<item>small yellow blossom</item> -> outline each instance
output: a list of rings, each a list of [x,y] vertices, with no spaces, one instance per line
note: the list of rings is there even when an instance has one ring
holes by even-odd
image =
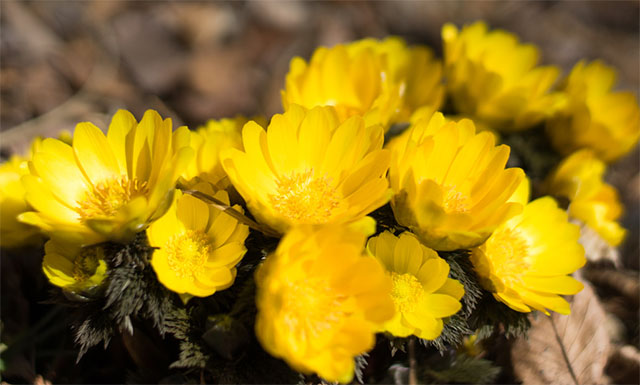
[[[421,338],[431,340],[436,339],[440,334],[443,328],[443,318],[453,315],[461,308],[460,300],[464,293],[464,288],[458,281],[448,278],[449,266],[435,251],[422,245],[413,234],[406,232],[397,237],[386,231],[380,235],[369,240],[367,247],[370,253],[379,260],[384,266],[392,280],[391,296],[395,305],[396,313],[395,317],[384,324],[384,330],[398,337],[406,337],[410,335],[415,335]]]
[[[83,247],[73,244],[61,243],[51,240],[45,244],[45,256],[43,262],[43,271],[51,283],[64,289],[76,293],[89,293],[99,287],[106,275],[107,267],[103,246],[98,245]]]
[[[9,248],[22,247],[30,244],[34,246],[40,245],[44,239],[39,228],[19,221],[18,216],[32,209],[25,199],[25,190],[21,180],[22,176],[30,174],[29,163],[35,153],[40,151],[43,139],[37,136],[31,143],[28,153],[24,156],[14,155],[6,162],[0,164],[0,247]],[[68,144],[72,143],[71,135],[68,131],[64,130],[59,133],[58,139]]]
[[[299,57],[293,58],[282,95],[284,109],[287,110],[291,104],[298,104],[308,108],[316,106],[331,105],[335,106],[341,122],[354,115],[363,116],[368,125],[380,124],[387,128],[389,124],[399,120],[407,120],[413,110],[428,104],[438,109],[442,102],[444,91],[441,82],[442,65],[428,48],[422,46],[408,47],[402,39],[395,37],[390,37],[384,40],[366,39],[346,44],[337,45],[331,48],[321,47],[315,51],[309,64]]]
[[[561,106],[564,100],[561,94],[548,92],[560,73],[558,67],[548,66],[536,67],[539,56],[538,49],[533,45],[520,43],[515,35],[502,30],[488,31],[487,25],[482,21],[464,27],[460,32],[453,24],[447,24],[442,28],[447,86],[458,112],[472,116],[476,119],[483,121],[493,128],[504,131],[516,131],[528,128],[548,117]]]
[[[294,105],[286,113],[273,116],[267,131],[254,122],[247,123],[243,129],[244,152],[234,149],[225,150],[221,156],[224,168],[234,186],[244,199],[251,213],[261,222],[282,233],[286,232],[291,226],[304,224],[345,223],[359,220],[388,201],[390,193],[385,175],[388,168],[390,152],[382,149],[383,131],[380,126],[366,127],[362,118],[355,116],[340,124],[333,107],[316,107],[310,110]]]
[[[232,285],[236,275],[236,266],[246,252],[245,241],[248,235],[248,226],[238,223],[236,219],[191,195],[183,195],[180,191],[176,191],[173,204],[165,215],[153,223],[147,230],[149,244],[155,248],[151,262],[159,281],[167,288],[177,293],[203,297],[211,295]],[[228,194],[223,190],[215,193],[207,183],[199,183],[195,188],[229,205]],[[237,204],[234,209],[243,211]]]
[[[613,247],[619,245],[625,237],[626,231],[617,222],[624,211],[619,199],[617,190],[612,186],[604,182],[603,175],[606,169],[606,164],[597,158],[593,151],[587,149],[583,149],[566,158],[549,177],[547,183],[548,192],[555,195],[565,197],[570,200],[569,211],[570,216],[581,221],[594,230]]]
[[[568,96],[568,102],[565,108],[561,109],[547,124],[547,131],[555,148],[563,154],[567,155],[578,149],[585,148],[590,148],[602,159],[608,162],[615,160],[629,152],[636,144],[640,135],[640,111],[637,98],[632,92],[613,92],[612,89],[615,84],[616,76],[615,70],[605,65],[600,61],[595,61],[588,64],[582,61],[575,65],[568,78],[564,81],[562,89]]]
[[[516,168],[504,169],[511,149],[505,145],[495,146],[494,136],[488,132],[475,133],[474,123],[467,119],[446,122],[442,113],[435,113],[431,119],[421,119],[414,124],[404,139],[392,146],[392,159],[389,174],[390,184],[395,193],[391,203],[397,222],[411,229],[427,246],[437,250],[452,250],[476,246],[485,241],[496,227],[522,210],[522,204],[507,201],[524,178],[523,170]]]
[[[154,111],[148,110],[139,124],[128,111],[120,110],[113,117],[106,137],[99,128],[88,122],[77,124],[72,147],[57,139],[45,139],[30,163],[30,174],[22,178],[27,201],[36,211],[21,214],[19,219],[40,228],[54,238],[85,246],[108,240],[125,242],[130,240],[149,223],[162,215],[170,205],[176,180],[193,155],[193,151],[189,146],[189,131],[185,126],[172,133],[171,119],[163,119]]]
[[[181,176],[186,180],[188,185],[193,185],[201,181],[205,181],[211,184],[217,189],[226,189],[230,184],[220,160],[220,154],[224,149],[231,148],[243,149],[242,142],[242,126],[249,121],[246,117],[239,116],[232,119],[210,120],[205,125],[200,127],[195,131],[191,133],[191,146],[195,151],[195,156]]]
[[[365,235],[343,226],[325,226],[318,229],[302,225],[293,229],[284,237],[274,254],[270,255],[256,273],[258,314],[256,320],[256,335],[267,352],[286,361],[293,368],[304,373],[314,372],[326,380],[347,383],[352,380],[354,373],[354,357],[370,350],[375,344],[375,331],[394,315],[394,306],[390,296],[391,281],[378,261],[364,254]]]
[[[21,182],[21,176],[29,174],[28,165],[28,159],[15,155],[6,162],[0,165],[0,247],[7,248],[19,247],[27,244],[39,234],[39,229],[21,222],[17,220],[18,215],[31,210],[25,199],[25,191]]]
[[[569,223],[567,214],[557,206],[551,197],[543,197],[526,205],[522,214],[511,219],[496,229],[486,243],[472,250],[471,260],[484,288],[492,292],[495,298],[515,310],[521,312],[530,312],[532,308],[549,314],[547,309],[563,314],[570,314],[569,303],[559,295],[574,295],[584,287],[580,282],[567,275],[572,273],[585,264],[584,250],[578,242],[580,231],[577,225]]]

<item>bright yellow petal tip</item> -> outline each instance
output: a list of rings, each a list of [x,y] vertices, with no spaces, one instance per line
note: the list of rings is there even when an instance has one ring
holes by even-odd
[[[283,359],[295,369],[304,373],[316,373],[327,381],[350,382],[354,374],[354,357],[370,350],[375,344],[375,332],[394,315],[394,306],[390,296],[391,281],[378,261],[363,254],[365,235],[354,231],[344,226],[325,226],[320,229],[304,226],[290,230],[282,240],[274,254],[270,255],[256,273],[258,314],[256,320],[256,334],[261,344],[270,354]]]
[[[386,128],[392,123],[398,121],[407,121],[411,113],[417,108],[428,105],[436,109],[440,107],[444,96],[444,88],[441,83],[442,73],[442,65],[428,48],[423,46],[408,47],[405,41],[397,37],[390,37],[383,40],[365,39],[346,44],[340,44],[331,48],[321,47],[314,52],[309,63],[298,57],[292,59],[282,95],[284,109],[288,111],[289,105],[296,104],[309,108],[327,105],[335,106],[341,122],[354,115],[363,116],[368,125],[380,124]]]
[[[413,234],[406,232],[397,237],[386,230],[385,232],[369,240],[367,247],[370,253],[382,263],[392,280],[391,296],[395,305],[396,313],[395,317],[384,324],[383,329],[398,337],[406,337],[412,334],[424,339],[433,340],[439,336],[443,328],[443,323],[442,319],[454,315],[461,307],[460,300],[464,293],[464,288],[458,281],[448,278],[449,268],[448,264],[433,250],[423,246]]]
[[[250,211],[258,220],[283,233],[293,226],[307,224],[311,225],[345,223],[359,220],[388,201],[390,193],[385,175],[389,164],[389,152],[382,149],[383,131],[380,126],[365,126],[363,119],[357,115],[340,124],[334,107],[316,107],[310,110],[293,104],[284,114],[274,116],[266,131],[254,122],[247,123],[243,129],[244,152],[232,148],[222,153],[223,166],[233,185],[245,200]]]
[[[578,243],[580,232],[578,225],[569,223],[567,214],[557,206],[555,201],[549,197],[543,197],[526,205],[522,214],[512,219],[495,230],[486,243],[472,250],[471,260],[484,288],[492,292],[494,297],[516,311],[529,312],[533,309],[549,314],[548,309],[563,314],[569,314],[570,310],[569,303],[559,295],[574,295],[583,288],[583,284],[567,275],[574,272],[586,263],[583,247]]]
[[[155,248],[152,258],[151,264],[160,282],[169,289],[182,295],[186,294],[201,297],[209,296],[232,285],[236,275],[236,266],[246,252],[245,241],[248,235],[248,228],[227,214],[190,195],[183,195],[180,191],[176,191],[174,202],[165,215],[153,223],[147,230],[149,244]],[[202,182],[193,188],[210,195],[229,205],[228,195],[224,190],[214,193],[209,184]],[[238,205],[233,207],[237,210],[243,211]]]
[[[626,235],[626,231],[617,221],[624,212],[616,188],[604,182],[603,177],[607,165],[597,158],[594,152],[588,149],[584,149],[576,152],[564,159],[547,180],[547,189],[550,194],[564,197],[570,199],[569,212],[570,216],[581,221],[594,230],[606,241],[612,246],[616,246],[620,244]]]
[[[508,200],[525,177],[523,171],[517,168],[504,169],[511,149],[505,145],[495,146],[494,136],[487,132],[475,133],[474,123],[466,118],[458,122],[447,121],[439,111],[429,119],[420,119],[409,128],[409,133],[391,147],[392,159],[389,174],[390,184],[395,193],[391,203],[397,222],[411,229],[425,245],[437,250],[454,250],[478,246],[486,240],[495,228],[521,211],[522,203]]]
[[[562,91],[566,93],[568,101],[565,106],[547,123],[547,131],[555,148],[561,153],[567,155],[576,150],[583,148],[588,148],[594,151],[603,161],[611,162],[628,153],[637,143],[640,136],[640,110],[636,96],[631,92],[613,92],[616,76],[615,70],[605,65],[600,61],[595,61],[588,64],[582,61],[575,65],[567,79],[563,83]]]
[[[459,32],[453,24],[444,25],[442,32],[447,86],[458,112],[471,116],[500,131],[516,131],[528,128],[542,121],[562,106],[564,99],[560,93],[549,93],[560,72],[559,68],[552,66],[537,67],[539,53],[537,47],[530,44],[521,44],[516,36],[503,30],[489,30],[485,22],[478,22],[464,27]]]
[[[88,245],[108,240],[122,242],[129,241],[152,221],[164,213],[170,203],[176,180],[193,155],[193,151],[189,146],[189,133],[187,127],[181,127],[172,134],[171,119],[163,120],[156,111],[148,110],[139,124],[128,111],[120,110],[113,117],[106,136],[93,124],[85,122],[77,125],[71,146],[59,140],[45,139],[33,156],[30,166],[30,174],[22,178],[27,201],[35,211],[22,214],[20,220],[37,226],[58,240]]]

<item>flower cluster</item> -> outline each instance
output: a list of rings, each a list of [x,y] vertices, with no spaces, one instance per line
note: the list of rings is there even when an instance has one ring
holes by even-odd
[[[44,248],[43,270],[50,282],[66,292],[97,298],[111,292],[126,255],[131,266],[149,266],[168,298],[180,298],[179,306],[189,306],[203,297],[216,298],[240,279],[255,299],[255,316],[240,300],[232,312],[248,314],[262,348],[300,372],[347,384],[353,379],[357,358],[373,348],[378,333],[401,338],[438,339],[456,318],[465,320],[474,310],[469,289],[473,282],[497,305],[516,312],[570,313],[570,304],[560,296],[579,293],[583,285],[570,275],[586,263],[578,225],[569,222],[569,217],[579,220],[616,246],[626,233],[616,221],[623,212],[615,189],[602,181],[606,164],[634,147],[638,139],[638,103],[630,94],[611,92],[614,72],[600,63],[578,63],[567,79],[555,86],[560,69],[538,66],[538,48],[520,43],[514,35],[477,23],[459,29],[447,23],[442,30],[444,57],[442,61],[426,46],[408,46],[401,38],[371,39],[317,49],[309,61],[294,57],[281,94],[284,112],[267,120],[239,117],[210,122],[192,132],[149,110],[139,122],[127,110],[116,111],[106,133],[91,123],[78,123],[71,142],[54,139],[36,140],[27,158],[14,157],[0,167],[2,247],[20,247],[41,233],[50,238]],[[490,130],[514,135],[543,126],[564,159],[537,189],[570,200],[567,214],[550,195],[529,202],[529,170],[507,166],[512,149]],[[389,128],[398,122],[409,126],[402,133]],[[146,253],[131,252],[142,240]],[[441,110],[447,97],[455,110]],[[451,264],[452,258],[463,258],[467,263]]]

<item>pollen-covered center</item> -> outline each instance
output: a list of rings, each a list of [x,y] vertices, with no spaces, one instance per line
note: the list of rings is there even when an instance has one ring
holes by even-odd
[[[81,250],[78,256],[74,259],[72,273],[73,278],[77,282],[82,282],[87,280],[95,273],[99,266],[101,260],[104,256],[99,247],[89,247]]]
[[[340,205],[340,196],[331,183],[331,179],[326,176],[315,176],[313,169],[289,175],[284,177],[277,181],[277,192],[270,196],[271,203],[278,212],[285,217],[295,222],[313,224],[318,224],[327,222],[335,209]]]
[[[464,193],[457,190],[455,186],[445,186],[443,189],[443,207],[446,212],[451,214],[456,213],[468,213],[471,208],[471,200],[469,196]]]
[[[414,275],[408,274],[399,274],[392,271],[391,276],[393,283],[391,295],[397,310],[402,313],[411,312],[416,309],[418,303],[422,300],[424,293],[422,284],[419,281]]]
[[[78,206],[76,210],[83,220],[100,217],[112,217],[116,215],[119,210],[136,197],[148,195],[149,189],[146,181],[141,182],[136,179],[130,179],[126,176],[121,176],[108,179],[97,184],[85,193],[81,200],[77,201]]]
[[[197,230],[186,230],[185,232],[173,235],[169,239],[163,249],[167,252],[167,263],[170,269],[181,279],[192,281],[196,274],[203,271],[211,249],[211,240],[203,231]]]
[[[494,233],[491,238],[487,241],[485,255],[491,260],[491,264],[495,270],[495,275],[501,278],[506,285],[510,285],[514,283],[520,283],[524,274],[530,266],[528,259],[528,251],[529,247],[527,242],[520,232],[510,229],[504,229]]]
[[[286,321],[290,329],[299,333],[305,333],[310,330],[315,334],[331,329],[345,314],[344,309],[344,296],[340,296],[332,288],[328,287],[326,282],[311,282],[306,281],[292,283],[286,291],[283,300],[283,308],[286,309]],[[305,339],[313,336],[301,336]]]

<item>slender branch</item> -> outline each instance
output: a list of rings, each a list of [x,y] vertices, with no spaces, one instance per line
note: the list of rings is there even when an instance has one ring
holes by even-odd
[[[226,213],[242,223],[255,230],[259,231],[268,236],[276,238],[279,238],[281,235],[267,227],[252,220],[232,207],[217,199],[205,193],[196,190],[184,189],[183,193],[192,195],[210,204],[214,207]]]
[[[552,316],[548,317],[550,321],[555,335],[556,340],[560,346],[561,352],[567,366],[569,372],[575,385],[579,385],[577,378],[571,364],[563,343],[560,337],[556,328],[555,323]]]

